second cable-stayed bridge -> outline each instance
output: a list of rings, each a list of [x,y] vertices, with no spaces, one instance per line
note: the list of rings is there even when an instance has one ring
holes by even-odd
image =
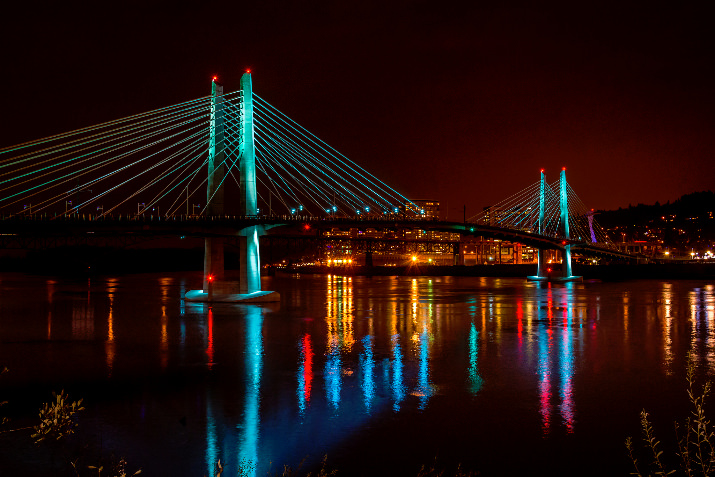
[[[418,205],[293,121],[253,91],[251,74],[243,74],[240,91],[226,93],[215,78],[210,96],[117,120],[0,149],[0,209],[3,236],[13,238],[86,234],[101,235],[136,234],[192,235],[205,237],[204,286],[198,299],[209,299],[216,295],[270,296],[260,290],[260,259],[258,237],[268,228],[300,222],[315,227],[420,228],[492,237],[532,245],[540,250],[555,249],[564,252],[564,276],[570,276],[570,253],[577,248],[581,253],[626,257],[616,250],[566,182],[563,170],[558,183],[546,184],[542,173],[541,181],[461,224],[427,220]],[[240,236],[241,259],[240,284],[223,282],[223,244],[226,237]],[[540,265],[538,278],[549,277]]]

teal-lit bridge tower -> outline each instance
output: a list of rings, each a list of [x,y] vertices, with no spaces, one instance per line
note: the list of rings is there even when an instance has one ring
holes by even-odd
[[[566,177],[566,168],[564,167],[560,173],[559,188],[559,201],[560,223],[561,234],[564,240],[564,249],[562,253],[562,262],[560,271],[555,271],[546,263],[545,250],[538,249],[538,264],[537,275],[526,277],[530,280],[535,281],[553,281],[558,282],[577,281],[581,281],[583,277],[572,275],[571,254],[568,202],[568,197]],[[539,212],[538,231],[540,235],[543,234],[546,228],[545,219],[545,194],[546,186],[544,170],[542,168],[539,192]]]
[[[214,79],[212,85],[210,124],[206,215],[211,216],[224,216],[224,182],[226,178],[226,159],[229,155],[238,157],[240,196],[239,213],[247,217],[257,216],[257,201],[253,111],[252,78],[250,72],[245,72],[241,79],[241,109],[238,148],[237,154],[227,150],[225,135],[225,110],[223,86]],[[279,293],[261,290],[259,236],[263,231],[261,226],[253,225],[239,231],[240,266],[238,280],[227,280],[224,267],[224,237],[206,237],[205,243],[203,289],[187,291],[186,299],[190,301],[219,302],[271,302],[280,300]]]

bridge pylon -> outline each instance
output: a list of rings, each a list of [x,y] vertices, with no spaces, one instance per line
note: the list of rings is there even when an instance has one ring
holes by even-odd
[[[203,289],[187,291],[186,299],[190,301],[219,302],[270,302],[279,301],[280,297],[277,292],[261,291],[259,240],[259,234],[263,232],[263,227],[254,225],[242,229],[239,233],[240,265],[238,282],[226,280],[224,266],[224,238],[205,238],[205,247]],[[239,150],[237,154],[240,178],[239,212],[246,217],[254,217],[258,215],[257,204],[256,175],[253,117],[253,104],[252,81],[250,72],[245,72],[241,78],[241,115]],[[223,86],[218,84],[214,77],[212,90],[207,191],[207,215],[224,216],[224,198],[225,160],[228,155],[225,151]]]
[[[527,279],[533,281],[552,281],[557,282],[578,281],[582,281],[583,277],[572,275],[570,235],[569,224],[568,201],[566,174],[566,167],[561,170],[559,185],[559,196],[560,224],[562,235],[564,238],[564,249],[562,253],[562,257],[561,272],[552,271],[552,269],[545,261],[545,250],[538,248],[538,264],[537,275],[533,276],[528,276]],[[545,230],[545,188],[546,188],[544,171],[542,168],[541,175],[539,205],[539,234],[543,234]]]

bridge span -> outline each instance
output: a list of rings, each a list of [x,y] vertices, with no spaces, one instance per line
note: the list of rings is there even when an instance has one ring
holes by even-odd
[[[163,236],[209,238],[230,238],[239,236],[242,231],[250,227],[259,227],[262,234],[307,238],[316,237],[322,232],[332,230],[361,230],[393,231],[417,229],[459,234],[462,240],[468,237],[481,237],[518,243],[543,250],[555,250],[563,252],[568,244],[571,250],[585,256],[602,257],[624,260],[633,260],[638,258],[618,250],[581,241],[565,240],[555,237],[539,235],[526,230],[480,224],[423,219],[397,216],[393,217],[318,217],[287,215],[263,216],[198,216],[194,217],[178,216],[171,217],[151,216],[115,216],[111,215],[89,216],[14,216],[0,220],[0,248],[24,248],[22,244],[42,239],[63,238],[147,238]],[[340,237],[330,237],[334,241]]]

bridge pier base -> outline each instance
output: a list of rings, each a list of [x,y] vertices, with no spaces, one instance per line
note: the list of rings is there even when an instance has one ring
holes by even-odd
[[[256,303],[279,302],[281,297],[277,292],[271,291],[259,291],[251,293],[242,294],[226,293],[208,293],[208,291],[191,290],[186,292],[185,300],[191,302],[248,303]]]

